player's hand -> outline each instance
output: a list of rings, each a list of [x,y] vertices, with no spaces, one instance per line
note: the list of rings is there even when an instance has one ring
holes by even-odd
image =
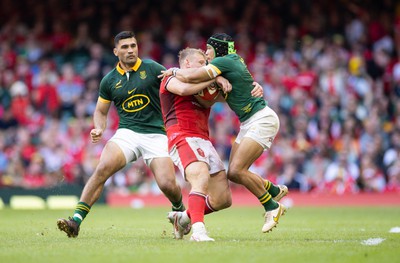
[[[218,85],[222,90],[225,93],[227,93],[231,91],[232,90],[232,86],[230,82],[228,80],[221,76],[217,76],[215,80]]]
[[[175,68],[170,68],[164,71],[163,72],[162,70],[160,75],[158,75],[158,78],[162,78],[167,77],[174,75],[176,75],[176,72],[178,68],[173,67]]]
[[[254,97],[258,97],[262,98],[264,94],[264,92],[262,91],[264,91],[262,86],[258,83],[256,82],[254,82],[252,83],[254,87],[251,92],[251,95]]]
[[[103,130],[101,129],[93,129],[90,131],[90,135],[91,137],[92,143],[96,143],[101,139],[103,132]]]
[[[157,76],[159,77],[158,78],[164,79],[162,78],[170,76],[172,75],[172,72],[169,68],[168,70],[162,71],[161,70],[161,74]]]

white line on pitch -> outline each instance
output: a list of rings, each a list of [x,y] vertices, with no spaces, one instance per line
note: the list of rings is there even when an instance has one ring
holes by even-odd
[[[361,243],[362,245],[373,246],[379,245],[381,243],[386,239],[382,238],[369,238],[371,239],[363,240]]]

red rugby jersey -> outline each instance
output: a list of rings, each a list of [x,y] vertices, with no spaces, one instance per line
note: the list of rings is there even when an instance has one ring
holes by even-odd
[[[167,90],[169,81],[173,76],[163,79],[160,86],[160,101],[163,118],[168,138],[169,149],[179,141],[187,137],[197,137],[209,140],[209,136],[208,121],[210,112],[210,108],[205,108],[201,106],[193,95],[187,96],[181,96],[173,94]]]

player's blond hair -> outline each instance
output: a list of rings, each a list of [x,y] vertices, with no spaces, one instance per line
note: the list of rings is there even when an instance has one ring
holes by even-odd
[[[206,59],[205,53],[201,49],[191,48],[188,47],[180,51],[178,56],[179,60],[179,64],[183,63],[186,58],[195,54],[199,54],[201,55]]]

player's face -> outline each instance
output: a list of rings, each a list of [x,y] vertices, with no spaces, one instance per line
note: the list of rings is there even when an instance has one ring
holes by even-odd
[[[114,48],[114,55],[118,57],[120,62],[125,65],[129,67],[133,67],[136,62],[138,57],[138,49],[137,42],[135,38],[126,38],[128,39],[123,39],[119,41],[118,45]]]
[[[207,48],[205,53],[208,61],[210,62],[211,61],[215,58],[215,52],[213,47],[209,45],[207,45]]]
[[[198,68],[206,65],[206,59],[203,55],[199,54],[194,54],[188,57],[188,62],[186,66],[186,68]]]

